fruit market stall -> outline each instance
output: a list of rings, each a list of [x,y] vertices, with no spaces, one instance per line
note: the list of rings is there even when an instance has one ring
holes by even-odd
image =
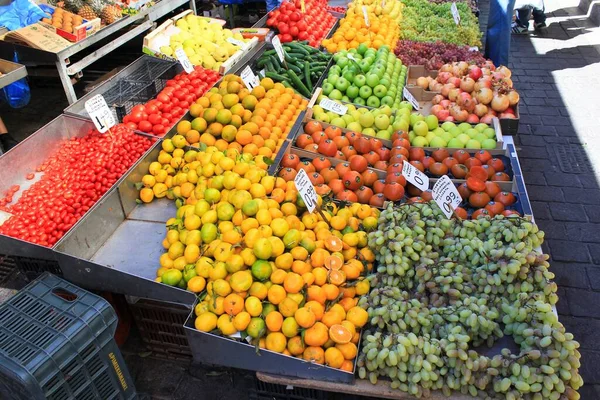
[[[50,62],[56,66],[67,99],[70,105],[77,100],[71,78],[81,76],[83,69],[147,30],[151,29],[153,22],[179,7],[189,2],[191,10],[195,10],[195,1],[181,0],[172,1],[160,1],[150,7],[143,8],[134,14],[117,19],[113,22],[94,33],[77,42],[73,43],[56,35],[49,29],[43,32],[38,29],[33,37],[35,44],[45,43],[40,49],[21,44],[28,41],[20,37],[9,43],[7,37],[0,41],[0,45],[11,54],[15,51],[19,54],[19,59],[25,64],[39,65]],[[114,39],[92,52],[87,51],[92,45],[109,38]],[[87,54],[76,63],[71,63],[70,57]]]
[[[544,235],[535,224],[515,146],[501,120],[515,120],[519,98],[506,67],[490,65],[472,46],[478,45],[477,25],[468,3],[359,0],[352,2],[332,34],[296,41],[314,17],[309,0],[304,18],[301,3],[285,3],[270,17],[279,37],[259,44],[222,77],[216,60],[203,54],[233,31],[197,43],[191,16],[176,18],[177,32],[150,46],[166,56],[179,44],[195,66],[187,72],[172,62],[144,56],[92,95],[105,94],[154,61],[174,73],[149,78],[155,91],[116,116],[123,122],[104,135],[93,131],[90,119],[66,114],[1,158],[0,164],[11,165],[27,150],[44,147],[8,177],[0,176],[0,205],[10,218],[0,226],[0,244],[16,257],[31,256],[53,262],[66,279],[88,288],[112,291],[152,301],[168,330],[144,324],[146,343],[168,347],[177,337],[177,351],[196,362],[252,370],[265,382],[383,398],[469,398],[476,397],[577,399],[580,385],[578,344],[556,316],[557,288],[548,258],[541,251]],[[57,142],[47,138],[65,135],[79,138]],[[69,120],[77,129],[55,129]],[[72,175],[75,187],[60,182]],[[35,202],[33,197],[46,195],[50,201]],[[43,229],[28,229],[33,220]],[[424,63],[427,50],[436,53]],[[455,6],[460,24],[451,16]]]

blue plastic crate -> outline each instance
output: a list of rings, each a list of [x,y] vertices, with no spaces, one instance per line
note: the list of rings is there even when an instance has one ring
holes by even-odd
[[[0,399],[48,399],[52,400],[89,399],[132,399],[136,397],[134,385],[113,337],[117,323],[116,314],[107,301],[46,272],[0,306]]]

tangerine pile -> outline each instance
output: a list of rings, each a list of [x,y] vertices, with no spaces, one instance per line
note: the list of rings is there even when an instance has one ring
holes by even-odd
[[[400,32],[399,24],[396,19],[389,15],[378,15],[372,11],[368,11],[369,26],[367,26],[362,9],[356,6],[349,6],[346,16],[340,20],[339,27],[330,39],[324,39],[321,44],[328,52],[333,53],[354,48],[358,48],[363,43],[366,47],[378,49],[384,45],[394,48],[399,38]]]
[[[189,107],[190,114],[194,119],[190,121],[184,120],[177,124],[177,135],[173,137],[173,141],[185,139],[186,144],[196,147],[213,145],[220,149],[235,149],[240,153],[248,153],[255,156],[259,154],[271,158],[279,147],[290,130],[301,111],[306,109],[308,101],[281,83],[275,83],[269,78],[262,79],[259,85],[250,90],[245,87],[240,77],[231,74],[224,77],[218,88],[213,88]]]

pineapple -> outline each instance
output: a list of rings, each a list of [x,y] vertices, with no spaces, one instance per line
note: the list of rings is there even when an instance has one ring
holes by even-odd
[[[91,20],[97,18],[98,16],[92,7],[88,5],[84,5],[78,10],[78,15],[87,20]]]
[[[101,18],[103,23],[107,25],[112,23],[119,19],[121,16],[121,11],[119,7],[112,5],[106,5],[102,10],[101,14],[100,15]]]
[[[57,3],[58,6],[61,6],[61,3],[64,4],[64,9],[75,14],[78,13],[81,8],[85,6],[85,4],[84,0],[64,0]]]

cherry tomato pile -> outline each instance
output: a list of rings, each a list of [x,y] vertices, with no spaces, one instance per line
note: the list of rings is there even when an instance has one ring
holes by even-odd
[[[327,9],[328,11],[337,12],[343,14],[345,14],[347,10],[346,7],[342,6],[329,6],[328,4]]]
[[[172,79],[167,81],[165,88],[157,95],[157,98],[149,101],[144,105],[138,105],[134,107],[130,113],[123,118],[123,122],[129,127],[144,132],[154,134],[158,136],[164,135],[187,111],[190,105],[198,98],[204,94],[220,77],[218,71],[207,70],[197,65],[194,71],[189,74],[183,72],[179,74]]]
[[[111,133],[101,134],[92,129],[85,137],[71,139],[62,143],[58,151],[37,168],[37,172],[43,172],[41,178],[28,189],[24,190],[17,202],[13,205],[13,195],[20,189],[18,185],[13,186],[0,201],[0,209],[13,214],[0,228],[0,233],[9,236],[48,247],[54,245],[84,214],[144,153],[152,144],[152,140],[135,134],[122,123],[111,129]]]
[[[336,21],[336,18],[327,11],[327,1],[323,0],[305,0],[305,13],[302,13],[301,0],[283,1],[278,9],[269,12],[269,17],[266,23],[269,27],[276,28],[279,32],[279,37],[281,42],[290,42],[294,40],[308,40],[309,44],[314,47],[318,47]]]

